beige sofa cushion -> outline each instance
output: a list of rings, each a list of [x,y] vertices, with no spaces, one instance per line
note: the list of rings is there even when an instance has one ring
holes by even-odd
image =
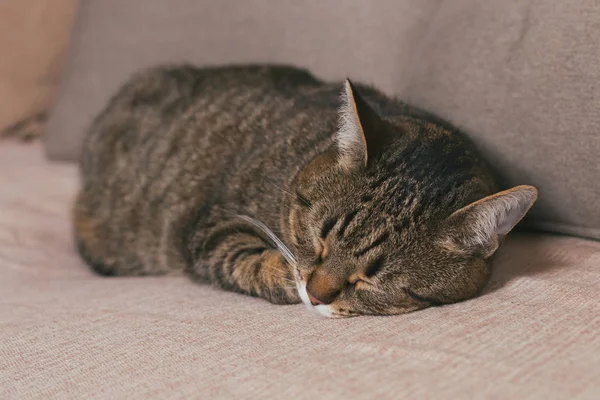
[[[50,1],[28,0],[2,0],[0,4],[0,132],[30,118],[36,126],[42,119],[56,88],[64,54],[67,46],[67,42],[76,7],[77,0],[56,0]]]
[[[600,59],[600,26],[597,22],[599,12],[596,0],[572,2],[510,0],[499,2],[421,0],[338,1],[190,0],[127,0],[83,0],[74,36],[61,95],[50,121],[46,151],[52,158],[77,159],[86,127],[119,85],[136,69],[159,63],[189,61],[200,65],[236,62],[285,62],[307,67],[324,79],[339,79],[348,76],[375,84],[387,92],[396,94],[441,115],[464,127],[510,184],[536,184],[541,195],[528,220],[531,227],[600,239],[600,162],[596,161],[600,152]]]
[[[484,295],[470,301],[393,317],[362,317],[345,320],[326,319],[309,313],[303,306],[274,306],[264,301],[195,284],[184,278],[103,278],[93,275],[75,254],[70,235],[68,207],[76,188],[78,174],[74,165],[54,165],[43,160],[41,148],[0,145],[0,277],[0,399],[154,399],[177,398],[221,399],[451,399],[474,398],[499,399],[600,399],[600,337],[598,333],[600,310],[600,243],[573,238],[536,235],[511,236],[498,256],[490,286]]]

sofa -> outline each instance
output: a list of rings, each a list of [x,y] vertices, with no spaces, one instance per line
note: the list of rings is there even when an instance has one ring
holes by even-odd
[[[509,0],[500,2],[421,0],[279,0],[80,0],[55,6],[69,7],[57,29],[73,26],[68,40],[56,42],[56,61],[35,76],[53,76],[60,85],[42,87],[44,102],[18,98],[20,91],[0,92],[0,103],[22,100],[24,112],[6,114],[14,121],[44,111],[49,116],[41,139],[26,143],[13,138],[0,139],[0,399],[134,399],[161,398],[236,399],[272,398],[309,399],[465,399],[599,399],[600,395],[600,101],[600,8],[596,1]],[[526,184],[538,186],[540,198],[517,232],[510,234],[495,258],[491,281],[479,297],[463,302],[392,317],[366,317],[332,320],[308,312],[302,305],[276,306],[259,299],[226,292],[179,277],[106,278],[95,275],[78,256],[71,236],[70,209],[79,181],[77,161],[85,128],[116,88],[134,71],[151,65],[185,62],[201,65],[258,62],[286,63],[306,67],[325,80],[340,80],[347,76],[368,83],[446,118],[463,128],[490,161],[506,185]],[[22,84],[15,76],[3,69],[1,79]]]

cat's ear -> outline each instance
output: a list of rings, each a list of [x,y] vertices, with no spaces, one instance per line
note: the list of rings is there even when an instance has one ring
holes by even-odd
[[[341,94],[341,106],[339,112],[339,118],[340,122],[336,138],[340,156],[339,161],[342,166],[348,169],[359,167],[366,167],[370,159],[376,156],[387,142],[386,137],[386,124],[383,120],[361,96],[348,78],[344,83],[344,88]]]
[[[441,244],[449,250],[464,254],[477,254],[486,258],[492,255],[498,248],[504,236],[510,232],[514,227],[525,215],[537,199],[538,192],[535,187],[523,185],[486,197],[456,211],[446,221]]]

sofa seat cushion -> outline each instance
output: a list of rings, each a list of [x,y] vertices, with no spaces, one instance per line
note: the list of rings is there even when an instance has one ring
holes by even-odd
[[[483,295],[470,301],[393,317],[363,317],[341,320],[326,319],[310,313],[302,306],[276,306],[260,300],[196,284],[183,277],[143,278],[102,278],[91,273],[75,253],[70,235],[69,210],[78,182],[76,165],[52,164],[44,159],[41,147],[0,144],[0,384],[0,398],[38,399],[57,398],[286,398],[301,399],[354,398],[467,398],[590,399],[599,397],[600,329],[600,243],[576,238],[526,234],[511,235],[498,255],[491,282]]]

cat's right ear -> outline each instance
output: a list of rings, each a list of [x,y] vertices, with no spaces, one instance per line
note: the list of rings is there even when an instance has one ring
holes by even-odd
[[[477,254],[487,259],[498,249],[503,237],[511,231],[514,227],[525,215],[537,199],[538,191],[534,186],[521,185],[481,199],[454,212],[446,221],[441,240],[441,245],[451,251],[464,254]]]
[[[339,163],[347,170],[367,166],[370,160],[376,156],[387,142],[386,135],[386,124],[383,120],[362,97],[348,78],[341,94],[341,106],[339,112],[339,125],[336,140],[339,152]]]

